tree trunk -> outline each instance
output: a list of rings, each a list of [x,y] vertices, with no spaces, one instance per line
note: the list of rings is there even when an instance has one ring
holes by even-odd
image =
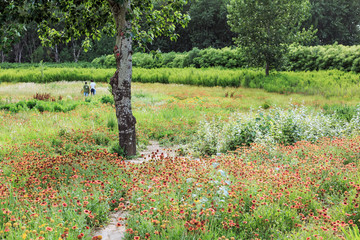
[[[21,42],[18,43],[14,45],[15,55],[15,62],[17,63],[21,63],[22,54],[23,48],[23,46]]]
[[[82,49],[81,45],[76,53],[76,48],[77,46],[75,40],[72,39],[71,41],[73,50],[74,63],[75,62],[77,63],[79,59],[80,54]]]
[[[54,52],[55,56],[55,62],[58,63],[60,62],[59,51],[58,50],[58,46],[59,45],[55,44],[54,48],[55,54]]]
[[[265,72],[266,70],[266,76],[269,76],[269,64],[270,63],[266,62],[266,67]]]
[[[1,51],[1,62],[4,63],[5,59],[5,55],[3,51]]]
[[[116,39],[116,43],[114,49],[115,58],[116,58],[117,69],[114,75],[110,80],[110,84],[112,88],[112,93],[114,97],[116,111],[116,115],[118,120],[119,140],[119,145],[124,151],[126,155],[131,156],[136,155],[136,133],[135,128],[136,120],[132,113],[131,100],[132,61],[132,48],[131,27],[131,22],[126,19],[127,10],[130,9],[130,0],[126,0],[121,4],[116,1],[108,0],[115,20],[117,30]]]

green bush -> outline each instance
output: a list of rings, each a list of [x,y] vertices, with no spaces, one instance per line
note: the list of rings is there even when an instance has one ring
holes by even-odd
[[[57,103],[56,102],[53,106],[53,111],[56,112],[64,112],[64,110],[63,106]]]
[[[161,62],[161,66],[163,67],[172,68],[173,66],[173,62],[177,54],[174,52],[169,52],[171,53],[164,54],[162,55]]]
[[[338,104],[330,105],[327,104],[323,106],[324,113],[328,115],[334,115],[341,120],[345,120],[348,122],[350,122],[352,118],[356,115],[357,111],[357,106],[339,105]]]
[[[109,95],[106,95],[102,96],[100,100],[101,102],[101,103],[105,104],[110,103],[110,104],[114,104],[114,100],[113,96]]]
[[[355,59],[352,65],[351,70],[352,71],[358,73],[360,73],[360,57],[359,57]]]
[[[40,112],[50,111],[50,108],[47,102],[40,102],[36,105],[36,109]]]
[[[305,71],[324,70],[331,70],[352,71],[358,73],[360,72],[360,45],[354,46],[345,46],[337,44],[321,46],[302,46],[295,44],[290,46],[283,59],[279,59],[280,65],[277,70]],[[133,54],[133,66],[141,68],[184,68],[188,67],[201,68],[215,67],[234,68],[257,67],[255,66],[250,66],[244,52],[241,48],[231,48],[227,47],[220,49],[215,48],[211,48],[201,49],[195,48],[188,52],[180,53],[171,52],[152,55],[147,53],[137,53]],[[42,66],[46,69],[47,67],[56,68],[116,68],[116,63],[114,55],[110,54],[96,58],[90,63],[86,62],[70,63],[43,63]],[[15,68],[25,68],[34,69],[40,67],[40,63],[31,64],[25,63],[1,63],[0,68],[4,69]],[[26,80],[17,80],[21,82]]]
[[[26,102],[26,104],[29,109],[33,109],[36,105],[38,101],[34,99],[32,100],[30,100]]]
[[[188,52],[182,53],[177,53],[173,52],[167,53],[159,53],[155,55],[144,53],[134,53],[132,61],[134,66],[147,69],[154,68],[181,68],[190,67],[201,68],[216,67],[237,68],[244,67],[248,65],[244,54],[242,50],[238,48],[231,48],[227,47],[222,49],[207,48],[202,50],[195,48]],[[98,57],[92,61],[92,64],[98,65],[102,65],[104,68],[115,67],[115,59],[113,55]]]
[[[323,112],[314,111],[306,108],[304,106],[300,107],[293,106],[289,109],[274,108],[266,111],[261,109],[255,112],[241,113],[237,113],[230,117],[227,121],[216,119],[210,121],[206,120],[201,122],[197,131],[193,136],[193,140],[189,144],[194,147],[195,151],[201,154],[206,155],[223,152],[232,151],[244,145],[250,145],[254,143],[265,144],[279,144],[290,145],[300,141],[306,141],[315,142],[324,137],[334,138],[352,137],[357,136],[360,132],[360,107],[341,107],[337,106],[333,107],[334,111],[326,110]]]
[[[294,45],[290,46],[289,50],[287,54],[287,58],[286,65],[282,68],[294,71],[305,71],[322,70],[326,70],[337,69],[343,71],[347,71],[360,72],[360,45],[356,46],[346,46],[335,44],[333,45],[317,46],[309,47]]]
[[[116,153],[120,156],[125,157],[126,155],[125,151],[123,151],[125,150],[121,148],[118,141],[116,141],[112,143],[109,149],[109,152],[112,153]]]
[[[79,103],[73,102],[67,102],[61,101],[53,102],[41,101],[34,99],[32,99],[27,101],[23,100],[16,103],[11,103],[3,104],[5,103],[0,103],[0,110],[4,110],[9,111],[13,113],[17,113],[20,111],[24,111],[36,109],[40,112],[48,111],[51,112],[66,112],[74,110],[78,104]]]

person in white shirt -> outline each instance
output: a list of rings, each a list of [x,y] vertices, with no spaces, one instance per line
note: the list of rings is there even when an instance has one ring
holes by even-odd
[[[91,95],[95,95],[96,93],[96,89],[95,88],[96,84],[92,79],[90,85],[91,91],[90,89]]]

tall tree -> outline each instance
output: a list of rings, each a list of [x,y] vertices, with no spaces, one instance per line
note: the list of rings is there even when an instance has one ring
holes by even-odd
[[[301,36],[305,34],[299,34],[301,23],[308,18],[310,5],[308,0],[230,0],[228,7],[228,22],[234,32],[238,34],[236,38],[236,43],[242,47],[253,62],[258,65],[265,65],[266,75],[269,75],[269,68],[275,66],[281,57],[289,43],[296,41]]]
[[[176,42],[171,42],[167,39],[163,38],[157,39],[151,47],[150,45],[150,49],[155,50],[159,49],[163,52],[177,51],[178,52],[189,51],[193,48],[196,47],[200,49],[211,47],[216,48],[221,48],[233,45],[233,39],[235,35],[230,29],[230,27],[227,23],[227,5],[230,0],[191,0],[183,10],[188,10],[191,19],[186,29],[180,28],[179,27],[178,32],[180,36]]]
[[[188,29],[190,32],[190,36],[192,47],[203,48],[212,47],[217,48],[221,48],[232,45],[232,38],[236,36],[230,31],[230,27],[227,23],[227,9],[226,7],[229,1],[230,0],[195,0],[191,5],[189,13],[191,17],[191,21],[189,23]]]
[[[20,41],[21,39],[21,35],[25,30],[25,25],[18,21],[18,19],[11,14],[14,12],[13,8],[9,5],[7,1],[0,1],[0,21],[1,19],[0,28],[0,45],[1,61],[4,62],[5,58],[5,54],[9,52],[13,48],[18,51],[16,55],[21,62],[21,52],[22,45]]]
[[[360,44],[360,0],[310,0],[311,4],[311,16],[310,20],[306,22],[306,26],[312,25],[318,30],[317,35],[320,45],[331,44],[337,42],[344,45],[351,45]]]
[[[43,40],[50,39],[51,44],[56,44],[63,41],[68,42],[73,38],[78,38],[84,36],[95,39],[99,39],[103,33],[114,32],[116,37],[113,50],[115,54],[117,69],[110,81],[115,102],[116,114],[118,120],[119,140],[120,147],[124,150],[127,155],[136,155],[136,135],[135,128],[136,120],[132,113],[131,100],[132,58],[132,46],[133,40],[137,40],[141,48],[143,42],[149,42],[161,35],[166,35],[175,40],[177,36],[175,29],[176,24],[186,25],[189,20],[187,15],[181,13],[181,8],[188,1],[182,0],[163,1],[161,9],[154,9],[154,0],[72,0],[68,1],[56,0],[13,0],[11,1],[5,1],[12,13],[18,14],[20,20],[35,21],[40,23],[40,35]],[[62,24],[62,30],[56,30],[50,26],[56,26],[60,21]],[[0,21],[6,18],[6,14],[0,16]]]

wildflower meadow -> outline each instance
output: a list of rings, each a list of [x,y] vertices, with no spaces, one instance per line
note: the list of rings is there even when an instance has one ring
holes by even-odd
[[[117,143],[117,124],[113,102],[106,83],[98,83],[97,95],[85,98],[80,94],[81,82],[56,82],[46,84],[24,83],[0,83],[0,239],[48,240],[103,239],[93,232],[108,223],[110,212],[125,212],[124,217],[118,218],[117,227],[126,226],[125,239],[355,239],[359,239],[360,215],[359,211],[360,193],[359,159],[360,155],[360,110],[355,99],[345,100],[330,96],[268,93],[262,90],[225,87],[205,87],[168,84],[135,83],[132,90],[134,114],[137,119],[137,139],[139,152],[153,139],[175,152],[175,157],[153,154],[153,159],[135,164],[122,155]]]

